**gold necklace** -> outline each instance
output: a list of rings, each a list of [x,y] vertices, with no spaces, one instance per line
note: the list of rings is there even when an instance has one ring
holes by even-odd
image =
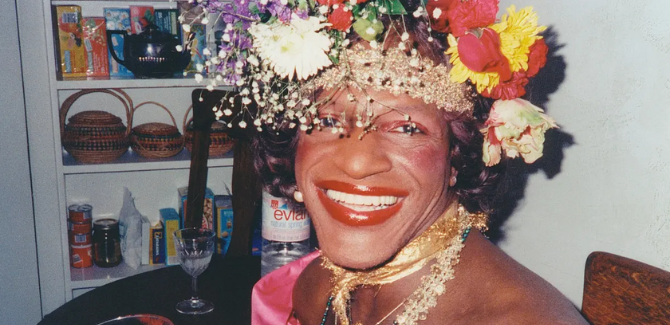
[[[399,308],[404,305],[406,309],[395,319],[394,324],[416,325],[417,321],[425,319],[429,309],[437,305],[437,297],[445,292],[444,283],[454,277],[454,268],[459,262],[460,252],[464,246],[463,242],[471,227],[483,229],[486,223],[486,214],[470,214],[461,206],[453,205],[427,230],[409,243],[396,255],[392,261],[381,267],[370,271],[351,271],[337,266],[325,257],[322,266],[330,270],[333,284],[332,305],[336,321],[343,325],[350,325],[347,309],[351,299],[351,292],[361,285],[377,285],[394,282],[415,272],[434,259],[437,261],[431,266],[431,275],[421,277],[421,283],[415,291],[381,320],[377,324],[385,320]]]

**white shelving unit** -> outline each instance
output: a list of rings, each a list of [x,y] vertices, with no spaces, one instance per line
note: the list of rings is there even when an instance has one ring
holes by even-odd
[[[185,114],[190,105],[192,90],[200,88],[193,78],[188,77],[169,79],[95,79],[63,80],[57,75],[52,16],[52,5],[81,5],[84,16],[102,16],[103,7],[127,7],[134,4],[152,5],[156,8],[176,8],[177,3],[169,0],[126,0],[122,1],[92,0],[22,0],[18,6],[21,37],[21,47],[27,95],[26,102],[38,252],[41,297],[43,314],[47,314],[83,291],[132,275],[155,269],[162,266],[142,266],[135,270],[124,264],[111,268],[94,267],[79,269],[70,267],[67,233],[67,206],[76,203],[91,203],[94,219],[105,217],[117,218],[122,203],[124,186],[128,188],[133,195],[137,209],[150,218],[157,218],[159,208],[178,207],[177,188],[187,186],[190,163],[190,155],[186,149],[176,156],[164,159],[146,159],[130,151],[115,161],[103,164],[84,164],[76,161],[61,147],[59,110],[65,98],[82,89],[120,88],[127,92],[135,105],[150,100],[166,105],[174,117],[178,128],[182,133]],[[71,107],[67,117],[86,110],[105,110],[121,117],[128,126],[123,106],[118,100],[104,93],[92,93],[80,97]],[[224,184],[231,185],[233,157],[229,154],[210,158],[208,185],[216,194],[225,193]],[[173,123],[168,114],[160,107],[148,105],[141,108],[134,117],[133,126],[149,122]]]

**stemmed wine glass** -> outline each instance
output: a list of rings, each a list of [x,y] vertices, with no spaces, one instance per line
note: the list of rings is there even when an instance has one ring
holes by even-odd
[[[179,257],[182,269],[192,277],[192,298],[179,302],[176,306],[177,311],[184,314],[202,314],[210,312],[215,308],[211,302],[198,298],[197,291],[197,277],[206,270],[211,260],[215,244],[215,233],[211,230],[191,228],[187,228],[178,230],[174,232],[174,244]]]

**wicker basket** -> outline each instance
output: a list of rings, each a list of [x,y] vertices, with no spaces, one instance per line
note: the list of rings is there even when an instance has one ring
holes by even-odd
[[[227,127],[223,122],[215,121],[210,129],[209,150],[209,156],[216,156],[225,154],[231,150],[235,144],[235,140],[228,136],[226,131]],[[188,151],[191,152],[193,139],[193,131],[192,118],[188,118],[189,113],[192,109],[191,105],[186,112],[183,125],[185,146]]]
[[[86,163],[103,163],[113,161],[128,151],[130,127],[132,123],[131,109],[133,104],[129,96],[123,91],[119,89],[85,89],[71,95],[63,102],[59,113],[62,145],[66,151],[78,161]],[[66,126],[66,117],[71,106],[80,97],[92,93],[107,93],[120,100],[125,108],[128,127],[125,126],[120,118],[108,112],[95,110],[80,112],[69,118]]]
[[[148,104],[153,104],[162,108],[168,113],[172,121],[172,125],[163,123],[153,122],[139,125],[132,128],[132,132],[130,138],[132,150],[143,157],[150,158],[165,158],[173,156],[179,153],[184,148],[184,139],[182,135],[179,131],[173,115],[164,105],[153,101],[147,101],[136,106],[133,110],[133,117],[138,108]]]

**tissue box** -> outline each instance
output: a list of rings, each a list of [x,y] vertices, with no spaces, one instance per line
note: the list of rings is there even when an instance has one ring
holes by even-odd
[[[186,72],[199,72],[197,69],[198,63],[204,66],[206,58],[205,59],[204,50],[207,46],[206,41],[206,26],[201,24],[192,24],[189,32],[184,32],[183,38],[183,42],[188,43],[191,38],[193,42],[190,44],[191,60],[187,67],[185,69]]]
[[[176,36],[181,42],[181,27],[178,21],[179,14],[178,9],[155,9],[154,14],[155,19],[155,23],[158,27],[160,31]]]
[[[174,240],[174,231],[181,229],[181,223],[180,216],[174,208],[165,208],[160,210],[160,217],[164,227],[165,251],[165,265],[176,265],[180,264],[179,258],[175,247]]]
[[[154,8],[151,6],[143,6],[131,5],[130,8],[131,30],[132,34],[138,34],[142,32],[146,26],[154,23]]]
[[[230,244],[233,227],[233,219],[232,196],[228,195],[216,195],[214,198],[216,209],[216,218],[215,222],[217,242],[217,253],[225,256],[226,253]]]
[[[128,8],[103,8],[106,24],[106,30],[124,30],[129,33],[131,32],[130,11]],[[109,72],[110,76],[121,77],[130,77],[135,76],[126,67],[120,64],[109,54],[108,56],[109,68]],[[111,44],[107,44],[110,52],[114,51],[121,60],[124,60],[123,51],[123,44],[124,40],[122,35],[115,34],[111,36]]]
[[[88,17],[84,19],[83,28],[84,44],[87,56],[87,77],[104,77],[109,76],[108,61],[108,50],[106,38],[106,25],[104,17]]]
[[[204,202],[202,223],[201,228],[216,231],[214,224],[214,215],[215,211],[214,202],[214,195],[212,190],[206,187],[205,193],[205,197]],[[183,187],[178,189],[178,193],[180,200],[181,204],[180,209],[180,214],[182,221],[182,228],[183,226],[183,222],[185,218],[187,210],[187,201],[188,187]]]

